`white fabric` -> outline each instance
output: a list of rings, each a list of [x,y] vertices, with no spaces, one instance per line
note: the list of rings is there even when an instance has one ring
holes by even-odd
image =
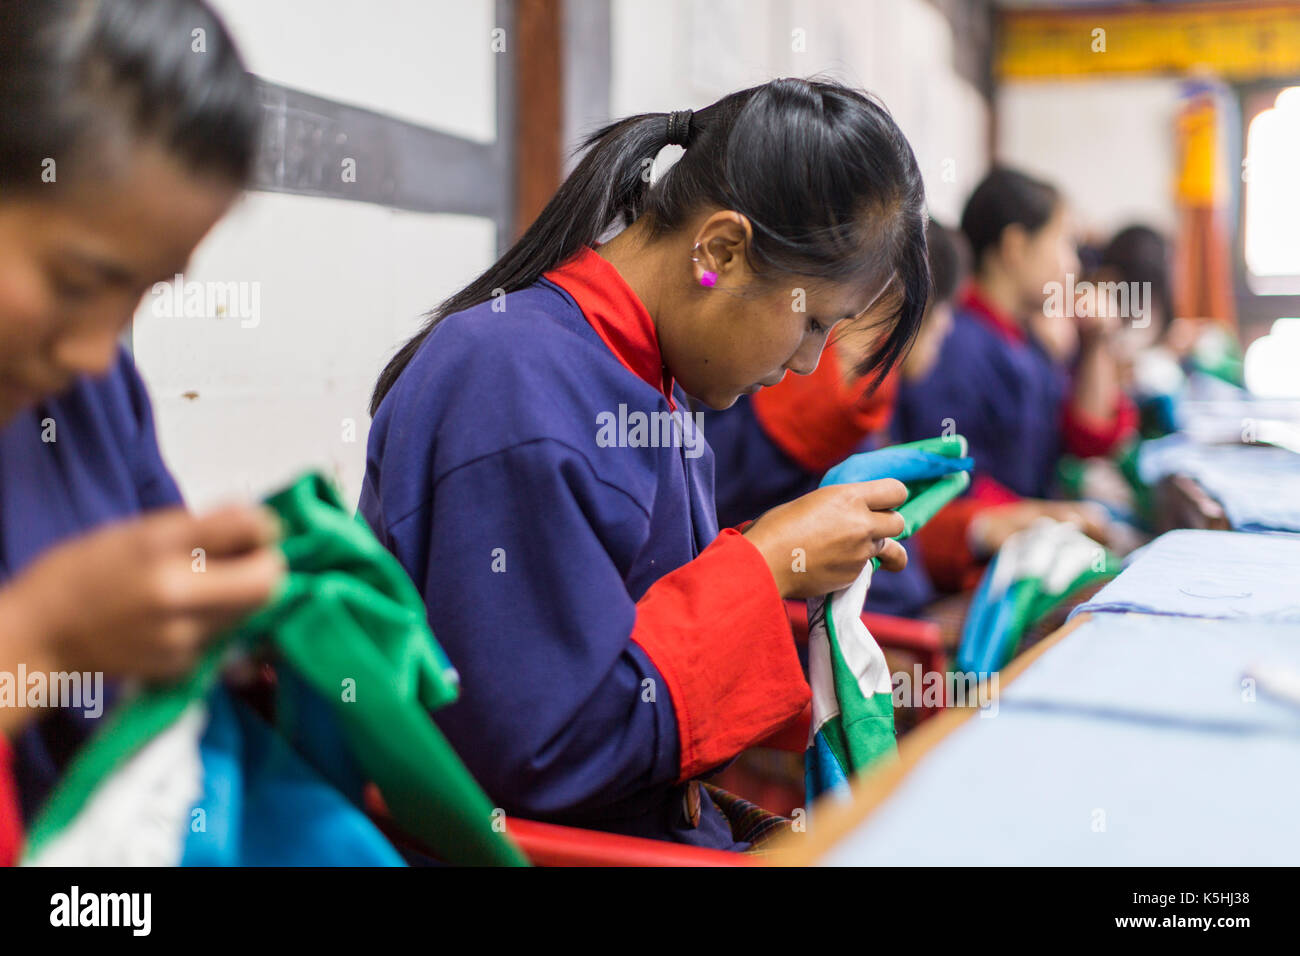
[[[198,702],[191,704],[174,724],[161,732],[96,789],[79,815],[63,830],[42,847],[37,856],[22,861],[25,866],[179,866],[183,855],[192,809],[201,797],[203,769],[198,745],[207,723],[206,706]]]
[[[861,618],[861,613],[874,571],[874,566],[869,562],[852,585],[825,597],[837,636],[840,653],[849,671],[853,674],[864,697],[869,698],[878,693],[892,694],[892,682],[885,656]],[[809,747],[821,726],[841,712],[835,690],[828,631],[824,622],[819,620],[809,628],[809,668],[812,693],[812,717],[809,736]],[[819,617],[823,601],[809,602],[810,622]]]

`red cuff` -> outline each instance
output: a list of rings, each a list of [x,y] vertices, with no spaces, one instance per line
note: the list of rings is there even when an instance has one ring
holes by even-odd
[[[812,719],[811,701],[797,717],[782,727],[774,734],[758,743],[759,746],[789,752],[801,753],[805,751],[809,741]]]
[[[1019,501],[1020,497],[992,478],[981,475],[975,478],[968,494],[951,502],[917,532],[927,572],[938,590],[953,592],[965,591],[977,585],[985,564],[971,552],[969,541],[969,525],[976,515],[990,507]]]
[[[677,721],[681,753],[679,780],[686,781],[716,767],[785,726],[801,713],[812,697],[799,662],[784,605],[765,560],[753,544],[733,529],[726,529],[696,559],[655,582],[638,604],[632,638],[646,653],[667,684]]]
[[[1138,420],[1138,412],[1132,400],[1121,392],[1114,412],[1109,419],[1101,419],[1078,410],[1071,401],[1067,401],[1063,413],[1062,428],[1065,446],[1070,453],[1082,458],[1106,455],[1135,431]]]
[[[764,431],[775,444],[810,473],[818,474],[838,463],[854,451],[864,438],[886,426],[892,414],[898,385],[897,372],[889,374],[873,393],[869,389],[871,378],[859,379],[852,383],[845,383],[833,341],[827,345],[815,371],[805,376],[789,374],[777,385],[760,390],[752,399],[754,412]]]
[[[12,752],[6,739],[0,735],[0,866],[13,866],[17,861],[23,836],[16,784],[12,774]]]

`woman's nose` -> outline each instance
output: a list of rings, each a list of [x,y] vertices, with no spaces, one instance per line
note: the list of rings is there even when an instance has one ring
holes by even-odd
[[[798,375],[807,375],[812,373],[817,367],[823,353],[827,340],[824,336],[817,336],[805,341],[787,364],[786,368]]]
[[[113,328],[83,330],[60,337],[55,343],[53,351],[54,359],[59,368],[73,375],[102,375],[112,367],[117,355],[118,332]]]

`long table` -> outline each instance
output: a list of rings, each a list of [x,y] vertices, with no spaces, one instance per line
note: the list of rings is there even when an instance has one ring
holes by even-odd
[[[1300,824],[1293,809],[1300,786],[1300,703],[1273,689],[1300,680],[1300,537],[1183,530],[1162,537],[1061,629],[1004,670],[994,706],[981,710],[952,710],[927,722],[902,741],[899,757],[859,780],[848,803],[832,800],[810,808],[807,832],[788,834],[772,861],[798,865],[1069,864],[1294,864],[1300,857]]]

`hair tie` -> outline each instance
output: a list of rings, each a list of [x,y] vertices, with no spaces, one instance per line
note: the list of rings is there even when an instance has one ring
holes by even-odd
[[[688,110],[669,112],[667,123],[667,130],[666,137],[668,145],[678,145],[684,148],[688,146],[690,140],[693,111]]]

